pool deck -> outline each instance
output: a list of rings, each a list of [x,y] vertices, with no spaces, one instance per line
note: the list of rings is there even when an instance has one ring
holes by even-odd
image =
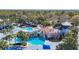
[[[30,44],[28,43],[26,48],[22,49],[25,50],[44,50],[43,47],[43,45],[36,45]],[[56,46],[62,42],[51,42],[46,40],[45,43],[45,45],[49,45],[50,46],[50,50],[56,50]]]
[[[44,50],[43,47],[43,45],[35,45],[28,43],[27,47],[22,50],[38,50],[36,49],[40,50]],[[59,42],[52,42],[48,40],[46,40],[44,44],[47,45],[49,45],[51,49],[49,50],[55,50],[57,45],[61,43]],[[22,29],[15,27],[16,28],[12,30],[12,34],[16,34],[18,32],[22,30]],[[7,35],[5,35],[1,33],[0,34],[0,39],[6,36]],[[16,40],[12,39],[11,43],[15,43],[15,41]],[[10,32],[9,34],[11,34]]]

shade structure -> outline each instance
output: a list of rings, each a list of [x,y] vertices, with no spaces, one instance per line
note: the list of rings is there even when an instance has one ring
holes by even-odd
[[[69,22],[63,22],[62,25],[65,26],[71,26],[73,25]]]
[[[1,22],[4,20],[0,19],[0,23]]]
[[[45,50],[50,49],[51,49],[49,45],[43,45],[43,49],[47,49]]]
[[[67,34],[69,31],[69,29],[63,29],[60,31],[60,35]]]

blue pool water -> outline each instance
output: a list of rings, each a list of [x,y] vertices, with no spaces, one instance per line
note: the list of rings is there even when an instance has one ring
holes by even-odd
[[[35,45],[43,45],[45,41],[44,38],[34,37],[30,38],[29,38],[27,42],[32,44]],[[16,39],[16,43],[20,43],[21,41],[21,39],[17,37]]]
[[[28,39],[28,43],[30,43],[34,45],[43,45],[45,41],[44,42],[44,38],[40,38],[36,37],[37,38],[30,38]]]
[[[27,30],[28,32],[32,32],[33,31],[33,27],[24,27],[26,28],[16,27],[19,28],[23,30]]]
[[[25,28],[21,28],[28,31],[33,31],[33,28],[31,27],[27,27]]]
[[[44,38],[40,38],[36,37],[37,38],[29,38],[27,42],[32,44],[35,45],[44,45],[44,41],[45,43]],[[20,46],[13,46],[5,48],[5,50],[22,50],[24,48]],[[21,39],[17,37],[16,39],[16,43],[21,43]],[[48,45],[47,48],[49,48]]]
[[[44,43],[45,38],[37,37],[32,37],[26,40],[29,40],[26,42],[36,45],[43,45]],[[33,31],[33,27],[25,27],[27,28],[22,28],[20,29],[27,30],[28,32],[32,32]],[[21,39],[17,37],[16,39],[16,43],[20,43],[21,41]]]
[[[16,43],[21,43],[21,39],[17,37],[16,38]]]

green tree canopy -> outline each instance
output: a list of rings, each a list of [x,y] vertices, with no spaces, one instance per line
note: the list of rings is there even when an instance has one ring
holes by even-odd
[[[17,33],[18,37],[22,40],[21,44],[24,45],[25,45],[27,40],[29,37],[26,32],[21,31]]]
[[[8,44],[7,41],[0,39],[0,50],[2,50],[6,48],[7,46],[8,48]]]
[[[76,39],[73,34],[75,34],[73,32],[69,32],[65,37],[66,38],[62,41],[64,42],[62,43],[57,46],[57,50],[77,50],[77,43]]]

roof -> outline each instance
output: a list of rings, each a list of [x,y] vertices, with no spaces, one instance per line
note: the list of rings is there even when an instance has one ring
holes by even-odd
[[[73,25],[69,22],[63,22],[62,25],[67,26],[71,26]]]
[[[50,33],[54,34],[58,33],[59,30],[57,29],[52,28],[54,27],[46,27],[41,30],[46,34]]]

